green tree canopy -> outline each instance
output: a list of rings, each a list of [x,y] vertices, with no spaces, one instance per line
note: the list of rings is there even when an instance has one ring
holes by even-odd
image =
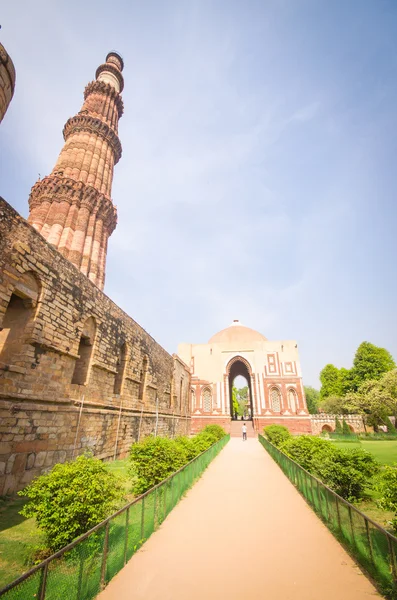
[[[351,378],[353,390],[358,388],[365,380],[379,380],[385,372],[390,371],[396,367],[394,360],[389,351],[384,348],[378,347],[368,342],[362,342],[357,350],[354,358]]]
[[[318,407],[320,400],[320,392],[311,386],[304,386],[304,390],[307,404],[308,410],[310,414],[314,414],[318,413]]]
[[[332,364],[327,364],[323,369],[320,374],[321,387],[320,394],[321,399],[326,398],[330,396],[341,396],[341,386],[339,376],[339,369]]]
[[[343,368],[339,369],[332,364],[327,364],[320,373],[321,388],[320,392],[320,396],[322,400],[331,396],[342,397],[349,393],[358,391],[359,387],[366,381],[371,381],[378,380],[386,373],[396,368],[394,360],[390,353],[384,348],[378,347],[368,342],[362,342],[358,348],[355,355],[352,369]]]

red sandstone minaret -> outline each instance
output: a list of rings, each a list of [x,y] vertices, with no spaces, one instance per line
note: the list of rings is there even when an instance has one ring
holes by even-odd
[[[83,106],[79,113],[66,122],[63,132],[65,143],[52,173],[34,185],[29,198],[30,214],[28,220],[42,235],[101,289],[104,285],[107,242],[117,223],[117,212],[111,200],[111,190],[114,165],[120,160],[122,149],[118,134],[118,121],[124,111],[121,94],[124,84],[122,73],[124,60],[116,53],[111,51],[106,58],[106,63],[99,66],[96,72],[96,81],[89,83],[85,89]]]

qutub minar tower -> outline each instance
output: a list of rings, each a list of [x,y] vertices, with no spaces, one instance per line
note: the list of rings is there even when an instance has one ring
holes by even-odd
[[[39,181],[32,188],[29,199],[30,214],[28,220],[42,235],[51,244],[102,290],[104,286],[107,243],[117,224],[117,212],[111,198],[111,190],[114,166],[121,157],[122,149],[118,134],[118,122],[123,113],[123,102],[120,94],[123,89],[123,60],[117,53],[111,52],[107,55],[105,64],[100,65],[96,72],[96,80],[88,84],[84,93],[84,103],[79,113],[67,121],[63,130],[65,143],[54,168],[50,175]]]

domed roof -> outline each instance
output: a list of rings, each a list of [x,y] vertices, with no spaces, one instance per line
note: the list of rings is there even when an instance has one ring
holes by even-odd
[[[250,328],[243,326],[237,318],[230,326],[220,331],[210,338],[209,343],[229,343],[252,342],[262,342],[268,339],[258,332]]]

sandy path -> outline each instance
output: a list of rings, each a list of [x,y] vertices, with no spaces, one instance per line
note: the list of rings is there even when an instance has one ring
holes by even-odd
[[[379,597],[374,588],[301,497],[255,438],[245,442],[232,438],[196,484],[168,517],[162,526],[145,544],[99,596],[97,600],[208,600],[234,599],[260,600],[360,600]]]

